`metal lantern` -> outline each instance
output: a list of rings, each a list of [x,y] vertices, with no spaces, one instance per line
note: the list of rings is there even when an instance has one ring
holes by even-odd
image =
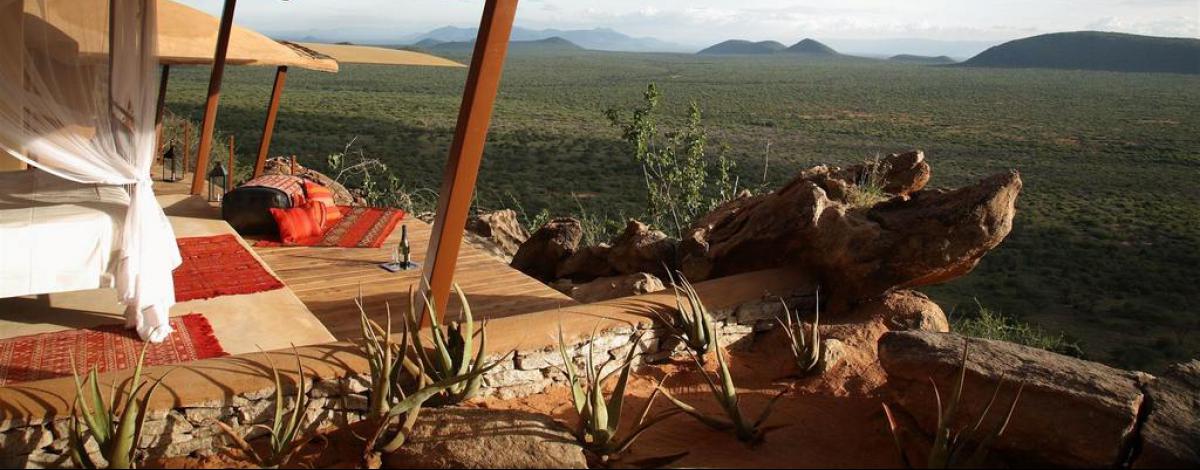
[[[162,180],[168,182],[174,182],[179,180],[177,173],[176,157],[174,145],[171,145],[167,150],[162,157]],[[168,178],[167,168],[170,167],[170,175]]]
[[[213,202],[220,202],[227,189],[228,173],[223,163],[218,162],[216,166],[209,172],[207,176],[209,189],[208,201]]]

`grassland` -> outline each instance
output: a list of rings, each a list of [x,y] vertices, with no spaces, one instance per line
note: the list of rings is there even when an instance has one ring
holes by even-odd
[[[971,314],[977,303],[1078,341],[1089,357],[1119,365],[1157,370],[1167,362],[1200,355],[1200,154],[1200,77],[1186,75],[932,67],[863,60],[823,61],[769,57],[574,52],[570,54],[516,55],[509,57],[479,184],[479,205],[521,207],[529,216],[544,209],[559,215],[585,211],[610,217],[638,214],[644,205],[641,173],[602,113],[608,107],[632,108],[648,82],[659,84],[667,114],[680,121],[686,116],[688,99],[701,104],[712,147],[729,144],[742,186],[760,187],[770,146],[766,185],[785,181],[799,168],[820,163],[845,164],[878,154],[920,147],[935,165],[933,185],[956,186],[1008,168],[1018,168],[1026,181],[1013,234],[967,278],[926,290],[952,315]],[[385,160],[408,187],[437,187],[452,133],[466,70],[344,65],[339,75],[292,71],[272,149],[274,154],[297,154],[304,163],[321,167],[325,155],[341,150],[352,137],[365,153]],[[241,67],[227,72],[218,129],[236,135],[248,164],[264,116],[272,70]],[[168,100],[171,110],[198,120],[208,69],[175,71]]]

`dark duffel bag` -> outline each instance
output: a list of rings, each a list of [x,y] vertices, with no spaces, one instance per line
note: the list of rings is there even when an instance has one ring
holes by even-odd
[[[270,211],[271,208],[291,208],[303,201],[303,178],[287,175],[267,175],[249,181],[226,194],[222,201],[222,218],[241,235],[278,235],[278,227]]]

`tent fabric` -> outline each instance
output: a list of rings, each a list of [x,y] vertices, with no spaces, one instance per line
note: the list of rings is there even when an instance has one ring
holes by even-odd
[[[94,3],[95,8],[83,13],[77,1],[28,0],[21,21],[23,43],[5,45],[25,54],[21,64],[25,80],[0,80],[0,151],[46,172],[78,183],[121,187],[130,195],[118,235],[114,282],[120,300],[126,307],[126,326],[136,329],[142,339],[158,343],[171,333],[168,311],[175,302],[172,272],[181,262],[173,231],[153,192],[151,172],[155,157],[155,116],[158,72],[157,41],[157,3],[140,0],[113,0]],[[61,268],[49,262],[37,268],[51,270]]]
[[[328,56],[340,63],[396,65],[437,66],[446,67],[465,67],[465,65],[457,62],[428,54],[413,51],[358,45],[315,43],[290,43],[285,43],[314,51],[322,55]]]
[[[157,0],[158,18],[158,55],[161,64],[178,65],[204,65],[212,63],[219,29],[219,19],[194,8],[168,0]],[[97,34],[108,27],[94,21],[97,12],[107,11],[109,0],[38,0],[26,2],[25,10],[27,15],[36,14],[33,10],[40,4],[48,5],[50,16],[44,23],[27,23],[26,28],[51,29],[38,35],[47,38],[44,42],[35,46],[51,48],[50,55],[75,54],[84,57],[106,58],[106,51],[97,49],[103,45],[78,43],[71,38]],[[327,57],[316,56],[291,48],[254,31],[236,25],[232,26],[226,61],[227,65],[255,65],[286,66],[326,72],[338,72],[338,62]],[[81,47],[79,51],[71,51],[75,47]]]

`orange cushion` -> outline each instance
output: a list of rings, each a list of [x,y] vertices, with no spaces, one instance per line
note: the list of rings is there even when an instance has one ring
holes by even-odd
[[[305,192],[307,196],[307,200],[317,202],[325,206],[327,223],[332,224],[341,219],[343,215],[337,205],[335,204],[332,192],[329,188],[314,182],[305,180]]]
[[[302,241],[323,234],[324,208],[322,204],[309,202],[300,207],[287,209],[269,208],[278,226],[281,241],[286,244],[296,244]]]

